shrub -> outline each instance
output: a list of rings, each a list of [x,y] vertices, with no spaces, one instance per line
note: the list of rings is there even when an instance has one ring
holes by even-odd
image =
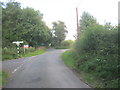
[[[2,51],[2,60],[10,59],[14,59],[18,58],[17,52],[17,48],[15,47],[13,48],[3,48]],[[27,53],[32,52],[36,50],[34,47],[31,47],[25,50],[26,52]],[[20,53],[19,51],[20,55],[21,58],[24,53],[24,49],[25,48],[21,47],[19,49]]]
[[[84,72],[93,74],[96,77],[101,80],[105,80],[103,81],[107,84],[105,84],[105,87],[111,87],[112,83],[116,88],[115,83],[119,82],[118,81],[119,74],[118,73],[118,68],[120,65],[118,63],[118,31],[116,30],[110,30],[105,28],[104,26],[100,25],[95,25],[95,26],[87,28],[88,29],[81,33],[80,39],[75,42],[74,47],[74,53],[79,54],[77,55],[73,55],[73,58],[77,57],[76,58],[76,60],[75,60],[77,68],[80,70],[84,71]]]
[[[74,42],[71,40],[64,40],[66,41],[62,41],[60,45],[55,48],[58,49],[67,49],[72,47],[70,46],[72,46]]]

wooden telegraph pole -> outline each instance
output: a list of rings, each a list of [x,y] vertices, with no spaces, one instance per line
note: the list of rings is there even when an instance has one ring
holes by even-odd
[[[78,19],[78,8],[76,6],[76,14],[77,26],[77,40],[79,40],[79,30]]]

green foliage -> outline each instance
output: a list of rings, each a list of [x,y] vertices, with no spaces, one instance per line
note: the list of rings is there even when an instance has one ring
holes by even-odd
[[[22,57],[28,57],[38,55],[46,52],[46,48],[45,47],[43,48],[44,47],[40,48],[36,48],[36,49],[33,47],[31,47],[27,49],[25,49],[25,54],[24,52],[24,48],[22,47],[20,47],[19,51],[20,49],[20,57],[18,57],[17,52],[17,48],[3,48],[2,52],[3,50],[2,55],[2,60],[6,60],[15,59]]]
[[[0,71],[0,80],[1,78],[0,82],[1,80],[0,85],[1,89],[2,87],[7,81],[7,80],[9,77],[8,73],[4,72],[5,71]]]
[[[61,42],[65,40],[66,34],[69,32],[66,30],[66,26],[64,22],[60,21],[56,22],[51,23],[53,24],[53,28],[52,33],[53,34],[52,39],[52,44],[51,42],[52,46],[60,46]]]
[[[81,32],[86,30],[86,28],[93,26],[95,24],[97,24],[97,22],[95,18],[87,12],[83,12],[82,16],[81,16],[79,28]]]
[[[85,31],[81,33],[79,40],[76,40],[73,50],[68,52],[65,52],[63,56],[64,57],[63,60],[65,59],[65,62],[68,64],[73,64],[69,66],[75,65],[73,66],[79,71],[85,73],[86,73],[86,75],[85,80],[86,78],[88,82],[90,82],[96,79],[97,80],[97,84],[94,84],[96,85],[92,87],[112,88],[116,88],[119,87],[118,84],[119,77],[120,75],[118,72],[118,67],[120,66],[118,62],[118,32],[115,28],[117,27],[110,29],[112,28],[106,28],[106,26],[104,26],[97,24],[92,25],[94,26],[87,27]],[[93,77],[93,79],[90,79],[89,75],[92,75]],[[72,63],[70,63],[71,61],[72,60]],[[68,53],[70,54],[65,54]],[[70,59],[71,57],[72,59]],[[101,85],[98,85],[99,84]]]
[[[73,42],[72,40],[66,40],[61,43],[62,46],[70,48],[72,46]]]
[[[117,82],[119,80],[117,80],[119,75],[118,74],[118,56],[118,34],[117,30],[110,30],[103,26],[99,25],[94,25],[96,26],[87,28],[85,32],[83,32],[81,36],[79,41],[77,41],[74,47],[75,47],[75,51],[79,54],[80,57],[78,58],[79,60],[77,61],[79,69],[84,71],[85,72],[93,74],[98,78],[105,81],[102,81],[106,83],[104,86],[105,87],[112,87],[111,85],[115,83],[111,81],[113,81]],[[106,82],[110,81],[109,82],[109,83]],[[112,84],[109,84],[110,83]]]
[[[100,84],[101,82],[93,75],[91,73],[86,73],[82,69],[79,69],[77,65],[79,65],[77,64],[77,60],[76,59],[78,59],[78,58],[76,58],[79,55],[75,52],[73,50],[70,50],[63,53],[62,55],[62,59],[66,65],[72,69],[76,70],[78,72],[80,73],[80,76],[83,81],[86,82],[89,86],[91,86],[91,87],[102,87],[102,84]],[[84,66],[83,69],[84,69]],[[75,58],[76,58],[76,59]],[[81,64],[82,64],[82,63]]]
[[[99,57],[94,56],[90,55],[92,56],[88,56],[87,61],[84,59],[85,60],[83,63],[82,58],[79,58],[82,56],[77,55],[77,53],[73,51],[67,51],[62,54],[62,58],[65,64],[71,68],[74,69],[80,73],[80,75],[84,81],[90,85],[91,87],[96,88],[117,88],[118,86],[118,81],[119,81],[118,77],[118,73],[116,69],[116,65],[112,62],[112,59],[111,62],[108,62],[103,60],[105,57],[100,58],[102,59],[96,59]],[[78,62],[80,60],[80,64],[78,67]],[[84,55],[83,57],[85,58]],[[107,63],[109,64],[104,64]],[[110,56],[109,57],[110,59]]]
[[[74,42],[71,40],[64,40],[66,41],[62,41],[60,45],[55,48],[57,49],[66,49],[71,48]]]
[[[6,46],[10,46],[10,43],[13,39],[14,37],[15,40],[19,38],[17,37],[16,36],[17,30],[16,32],[17,28],[14,28],[18,26],[18,22],[17,24],[18,20],[19,16],[20,18],[21,12],[20,4],[16,2],[10,2],[8,3],[3,7],[5,8],[2,8],[2,26],[3,24],[2,29],[2,33],[3,37],[2,35],[3,41],[3,46],[5,47]]]
[[[117,30],[108,30],[102,26],[100,25],[95,25],[95,26],[87,28],[86,32],[82,33],[82,34],[79,41],[76,42],[75,47],[75,48],[77,51],[78,52],[81,54],[88,53],[88,52],[92,52],[94,54],[107,55],[117,53],[118,47],[118,40],[117,42],[118,35]]]
[[[43,49],[45,50],[39,50],[32,52],[26,53],[28,54],[23,55],[23,57],[29,57],[39,55],[44,53],[48,50]]]
[[[63,53],[62,56],[62,60],[64,60],[64,63],[71,68],[76,68],[74,60],[71,55],[72,55],[72,52],[71,51],[67,51]]]
[[[52,37],[50,30],[43,20],[41,19],[43,19],[43,15],[40,11],[36,11],[32,8],[21,8],[20,3],[16,2],[13,2],[11,1],[6,4],[3,3],[2,8],[3,9],[2,16],[3,16],[2,21],[3,26],[1,27],[3,27],[2,31],[3,29],[2,35],[3,33],[3,47],[12,47],[12,44],[10,44],[14,41],[18,41],[21,40],[28,43],[30,46],[39,47],[41,43],[44,43],[47,47],[48,45],[51,41],[51,37]]]
[[[17,49],[15,48],[3,48],[2,51],[2,60],[9,59],[17,58]]]

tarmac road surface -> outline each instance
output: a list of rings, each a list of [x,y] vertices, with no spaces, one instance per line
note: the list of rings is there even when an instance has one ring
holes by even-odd
[[[31,57],[18,59],[14,60],[3,61],[2,66],[3,66],[3,70],[7,71],[11,74],[11,78],[9,80],[4,86],[3,88],[90,88],[89,86],[79,79],[74,72],[67,67],[61,59],[61,55],[65,50],[57,50],[53,49],[43,54]]]

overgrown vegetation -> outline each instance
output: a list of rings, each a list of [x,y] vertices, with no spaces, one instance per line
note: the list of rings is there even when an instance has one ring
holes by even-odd
[[[73,67],[73,68],[77,69],[77,71],[81,72],[85,75],[84,77],[88,82],[94,84],[91,86],[95,87],[106,88],[116,88],[120,87],[118,83],[120,74],[118,73],[118,69],[120,66],[118,63],[118,32],[117,27],[114,27],[109,24],[101,25],[97,24],[99,23],[94,24],[96,23],[86,26],[86,24],[87,20],[84,18],[82,18],[81,22],[84,25],[80,26],[85,28],[80,32],[80,36],[78,41],[77,39],[71,51],[68,51],[64,53],[62,57],[66,64]],[[87,19],[90,17],[89,14],[88,15]],[[84,14],[82,15],[87,15],[85,14]],[[96,82],[93,81],[96,80]],[[92,19],[91,22],[92,24]],[[84,24],[85,22],[85,26]]]
[[[8,77],[9,77],[7,73],[3,71],[0,71],[0,80],[1,78],[0,82],[0,86],[2,89],[2,87],[7,81]]]
[[[41,47],[34,49],[36,48],[32,47],[25,49],[25,53],[24,50],[24,48],[22,47],[18,50],[20,50],[20,55],[18,58],[17,49],[18,48],[3,48],[2,52],[3,52],[2,60],[4,61],[5,60],[15,59],[24,57],[28,57],[38,55],[46,52],[47,51],[46,47]]]
[[[3,23],[2,30],[2,42],[3,40],[2,45],[3,43],[2,47],[12,47],[12,44],[10,44],[14,41],[24,41],[24,44],[28,44],[33,47],[38,47],[43,43],[46,45],[44,46],[48,46],[51,41],[52,36],[50,35],[52,35],[50,29],[42,19],[43,19],[43,14],[39,11],[37,11],[32,8],[21,8],[21,7],[20,3],[11,1],[7,3],[2,3],[2,25]]]
[[[32,8],[26,7],[28,8],[21,8],[21,4],[17,2],[13,1],[10,1],[6,3],[4,2],[0,2],[1,3],[3,3],[0,6],[2,9],[2,25],[3,23],[2,30],[2,47],[12,47],[12,44],[10,44],[14,41],[23,41],[25,45],[26,44],[30,44],[28,45],[34,47],[39,47],[40,45],[49,46],[51,44],[52,46],[56,46],[61,44],[62,41],[64,41],[67,33],[66,27],[67,28],[64,22],[62,21],[53,22],[53,27],[54,28],[50,29],[43,20],[43,14],[39,11]]]
[[[62,41],[61,44],[55,47],[57,49],[67,49],[71,48],[74,42],[71,40],[64,40],[66,41]]]
[[[32,8],[27,7],[25,8],[21,8],[21,4],[19,2],[11,1],[11,0],[7,2],[0,2],[0,6],[2,9],[2,25],[3,23],[2,30],[2,45],[3,53],[2,51],[3,60],[9,59],[13,59],[18,58],[17,53],[16,55],[17,51],[16,46],[13,44],[11,43],[14,41],[23,41],[22,45],[21,43],[20,46],[20,57],[26,56],[30,56],[38,54],[39,52],[40,51],[35,51],[36,49],[34,48],[37,48],[41,46],[47,46],[45,47],[54,46],[52,47],[60,45],[65,39],[67,32],[65,23],[63,21],[53,22],[53,29],[50,29],[43,20],[43,14],[39,11]],[[24,55],[23,45],[28,45],[31,47],[28,49],[26,49],[26,55]],[[40,53],[46,52],[43,49]],[[30,53],[31,52],[33,53]]]
[[[61,46],[61,43],[65,40],[66,34],[69,32],[65,29],[67,28],[64,22],[60,21],[55,22],[51,23],[53,24],[52,33],[53,37],[52,35],[52,40],[51,45],[52,47],[56,47]]]
[[[44,47],[40,48],[37,48],[36,51],[32,52],[28,52],[28,53],[23,55],[23,57],[27,57],[39,55],[44,53],[48,50]]]

